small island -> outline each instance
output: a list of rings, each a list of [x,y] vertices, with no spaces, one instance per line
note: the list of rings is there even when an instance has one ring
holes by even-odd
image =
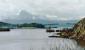
[[[46,27],[42,24],[37,23],[33,23],[27,24],[29,23],[25,23],[23,24],[18,24],[17,27],[20,28],[44,28]]]
[[[10,31],[10,29],[24,29],[22,28],[27,29],[32,29],[37,28],[44,29],[46,27],[42,24],[36,23],[31,23],[27,24],[29,23],[17,24],[13,24],[2,22],[0,22],[0,29],[1,33],[3,31]]]

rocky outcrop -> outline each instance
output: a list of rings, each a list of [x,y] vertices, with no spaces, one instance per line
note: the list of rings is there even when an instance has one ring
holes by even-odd
[[[83,46],[85,46],[85,18],[84,18],[81,20],[77,23],[76,23],[72,29],[72,30],[67,29],[66,31],[62,32],[61,33],[61,37],[65,38],[66,37],[71,39],[75,39],[78,43],[79,44]]]
[[[73,28],[74,32],[73,30],[74,34],[75,32],[74,37],[77,36],[77,38],[80,38],[84,36],[85,34],[85,18],[81,20],[76,24],[75,25]]]

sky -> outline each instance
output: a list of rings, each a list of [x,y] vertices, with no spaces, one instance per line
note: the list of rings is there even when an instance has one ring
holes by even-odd
[[[37,15],[35,18],[39,15],[39,16],[43,16],[39,18],[43,18],[42,19],[46,18],[50,20],[75,20],[80,19],[85,17],[85,0],[0,0],[0,20],[5,20],[6,19],[10,20],[11,19],[15,19],[16,20],[18,18],[23,19],[23,17],[17,16],[14,15],[19,15],[20,11],[24,10],[31,14],[36,15]],[[43,17],[44,15],[46,17]]]

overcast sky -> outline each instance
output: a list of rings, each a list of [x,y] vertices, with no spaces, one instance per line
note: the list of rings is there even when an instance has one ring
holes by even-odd
[[[21,10],[24,10],[34,15],[38,15],[45,16],[48,18],[54,20],[52,19],[56,20],[54,19],[58,20],[56,19],[61,20],[70,20],[79,19],[85,17],[85,0],[0,0],[0,20],[5,20],[3,19],[10,18],[8,19],[13,18],[18,18],[15,16],[15,17],[11,15],[17,15],[18,15]],[[18,17],[21,18],[23,17]]]

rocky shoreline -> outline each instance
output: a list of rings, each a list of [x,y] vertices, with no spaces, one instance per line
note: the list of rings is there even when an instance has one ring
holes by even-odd
[[[78,44],[84,47],[85,47],[85,18],[84,18],[81,20],[76,24],[74,26],[72,29],[64,29],[59,33],[61,38],[67,38],[76,40]]]

